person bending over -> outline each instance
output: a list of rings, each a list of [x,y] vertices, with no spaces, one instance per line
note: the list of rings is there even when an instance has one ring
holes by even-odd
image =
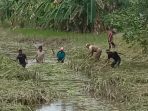
[[[64,63],[65,55],[64,48],[62,47],[61,46],[60,51],[57,52],[57,58],[58,62]]]
[[[95,59],[98,60],[99,60],[102,52],[102,49],[94,45],[88,44],[87,42],[86,47],[86,49],[87,47],[89,51],[89,55],[92,56],[94,55],[95,52]]]
[[[19,60],[19,64],[23,66],[25,68],[27,63],[27,59],[26,54],[23,53],[21,48],[20,50],[19,48],[18,54],[16,59],[17,59],[18,62]]]
[[[111,63],[111,67],[114,68],[116,64],[119,68],[120,62],[121,64],[121,59],[119,55],[116,51],[110,51],[109,49],[107,50],[106,51],[106,52],[108,56],[108,60],[111,59],[115,60]]]

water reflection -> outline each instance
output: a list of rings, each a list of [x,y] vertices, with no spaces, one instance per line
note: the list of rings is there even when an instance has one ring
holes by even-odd
[[[30,60],[28,60],[28,64],[25,66],[27,67],[31,66],[35,64],[36,64],[36,60],[34,59]]]
[[[41,107],[36,110],[37,111],[74,111],[74,107],[73,104],[67,103],[63,101],[56,101],[58,102],[54,102],[49,105],[42,105]]]
[[[26,65],[26,69],[27,68],[33,65],[38,64],[40,63],[37,63],[35,59],[30,59],[29,61],[28,59],[28,64]],[[49,60],[45,60],[44,63],[51,63],[53,62]]]

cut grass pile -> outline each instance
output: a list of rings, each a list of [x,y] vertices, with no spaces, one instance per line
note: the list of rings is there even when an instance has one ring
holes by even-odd
[[[56,97],[60,96],[55,90],[55,89],[45,82],[41,82],[41,75],[40,75],[35,71],[29,71],[23,68],[15,62],[11,60],[7,57],[3,55],[0,55],[0,96],[0,110],[3,111],[7,111],[11,109],[11,110],[16,111],[28,111],[32,109],[30,107],[37,104],[41,104],[50,102],[54,97]],[[43,74],[42,76],[44,76]]]
[[[146,110],[148,105],[148,95],[147,97],[148,91],[147,87],[148,85],[148,67],[147,69],[148,63],[148,59],[147,54],[142,54],[142,52],[139,46],[132,46],[132,44],[127,45],[129,44],[124,43],[122,39],[120,34],[115,36],[115,42],[117,46],[116,50],[124,54],[125,55],[121,55],[122,61],[120,68],[113,69],[108,65],[104,64],[107,57],[105,53],[105,49],[108,47],[107,42],[107,38],[105,34],[102,34],[98,36],[97,35],[89,34],[84,34],[66,33],[62,32],[62,34],[58,32],[51,33],[53,32],[51,31],[39,31],[39,34],[47,36],[44,38],[65,38],[72,42],[71,43],[70,47],[65,45],[67,53],[67,57],[69,61],[68,66],[76,71],[81,71],[91,79],[90,87],[88,88],[90,92],[93,92],[95,96],[100,96],[112,101],[113,101],[119,105],[124,106],[123,109],[126,110]],[[95,61],[94,58],[91,58],[87,56],[88,53],[85,47],[85,43],[90,43],[95,44],[103,48],[103,53],[101,57],[100,61]],[[25,35],[27,35],[32,38],[36,37],[37,35],[36,33],[31,33],[32,29],[20,29],[19,31]],[[33,29],[33,32],[37,32],[38,31]]]
[[[53,47],[57,48],[61,46],[64,46],[67,55],[66,57],[68,60],[68,67],[69,67],[77,72],[84,72],[81,74],[87,75],[91,80],[87,88],[89,92],[93,92],[93,96],[100,96],[116,103],[122,109],[126,111],[146,111],[148,108],[148,88],[147,90],[148,84],[148,59],[147,54],[141,54],[141,50],[138,46],[132,47],[123,42],[118,35],[115,38],[115,42],[117,46],[116,50],[124,54],[125,55],[121,55],[122,61],[120,68],[112,69],[109,64],[107,66],[105,63],[106,58],[105,50],[107,47],[107,40],[105,34],[98,35],[87,34],[83,34],[67,33],[61,32],[47,31],[31,29],[18,29],[14,31],[20,33],[24,35],[24,41],[28,42],[33,39],[48,41],[49,48]],[[40,80],[45,81],[51,76],[55,73],[66,73],[66,71],[58,72],[51,65],[44,65],[41,67],[36,67],[29,70],[36,70],[42,77],[38,76],[37,75],[37,79],[31,79],[36,77],[32,72],[33,76],[29,77],[30,79],[26,80],[26,77],[21,79],[22,80],[21,86],[17,89],[21,89],[26,83],[27,80],[31,83],[25,86],[25,89],[28,85],[32,85],[28,88],[32,92],[37,91],[31,88],[38,87],[39,89],[36,94],[42,94],[42,87],[44,92],[48,92],[46,94],[51,92],[45,91],[46,87],[53,92],[50,98],[54,95],[54,97],[57,96],[54,92],[54,88],[49,88],[51,87],[44,83],[38,84]],[[86,43],[90,43],[95,44],[103,48],[103,53],[101,57],[100,61],[96,61],[92,58],[88,57],[88,52],[85,46]],[[4,73],[2,72],[2,78],[5,78],[7,83],[9,78],[17,78],[11,81],[13,82],[18,79],[18,73],[11,74],[16,76],[8,75],[5,70]],[[52,44],[51,40],[55,40],[55,42],[60,39],[60,41],[64,39],[68,40],[68,42],[59,44]],[[55,84],[61,84],[56,80]],[[54,81],[54,77],[53,80],[47,80],[50,81]],[[11,66],[10,69],[14,69]],[[66,83],[68,87],[69,83]],[[25,90],[21,91],[25,93]],[[26,94],[31,95],[33,93]],[[20,73],[22,78],[22,73]],[[18,81],[14,83],[17,84]],[[6,65],[2,65],[3,67]],[[28,39],[28,41],[25,40]],[[36,81],[38,82],[32,82]],[[21,102],[20,103],[22,106]]]
[[[25,80],[32,79],[36,79],[36,77],[37,77],[35,72],[30,72],[21,67],[18,63],[13,60],[10,60],[7,56],[3,55],[0,55],[0,78],[2,79],[6,79],[10,80],[14,79]]]
[[[130,110],[139,111],[143,110],[144,111],[148,109],[148,88],[147,90],[148,84],[148,67],[147,69],[148,63],[148,59],[147,54],[142,54],[140,48],[136,47],[136,46],[131,48],[126,44],[122,41],[121,43],[120,39],[116,39],[118,44],[119,42],[118,51],[123,53],[125,55],[120,55],[122,59],[122,62],[120,67],[115,69],[111,68],[109,64],[106,64],[105,60],[107,59],[107,56],[104,51],[99,61],[95,61],[94,58],[91,58],[87,56],[87,54],[86,50],[82,47],[71,50],[71,55],[69,59],[69,64],[68,66],[76,71],[80,71],[82,72],[90,78],[91,78],[91,82],[90,84],[89,91],[94,93],[94,96],[100,96],[107,99],[108,100],[113,101],[118,104],[116,105],[121,105],[126,106],[122,109],[126,111],[128,111],[126,110],[132,111]]]

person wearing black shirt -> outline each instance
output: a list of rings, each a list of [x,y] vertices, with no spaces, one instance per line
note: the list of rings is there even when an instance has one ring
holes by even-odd
[[[116,67],[115,66],[116,64],[119,68],[120,62],[121,64],[121,59],[119,55],[116,51],[113,51],[113,52],[109,50],[106,50],[106,52],[108,56],[108,60],[112,58],[114,60],[111,65],[112,68]]]
[[[27,58],[25,54],[23,54],[21,49],[17,52],[19,53],[17,57],[17,61],[18,60],[20,65],[22,65],[25,69],[27,62]]]

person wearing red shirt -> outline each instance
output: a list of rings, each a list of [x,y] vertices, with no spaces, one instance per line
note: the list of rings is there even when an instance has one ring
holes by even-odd
[[[113,36],[115,32],[112,30],[108,30],[108,38],[109,50],[112,48],[116,48],[114,47],[116,46],[113,41]]]

